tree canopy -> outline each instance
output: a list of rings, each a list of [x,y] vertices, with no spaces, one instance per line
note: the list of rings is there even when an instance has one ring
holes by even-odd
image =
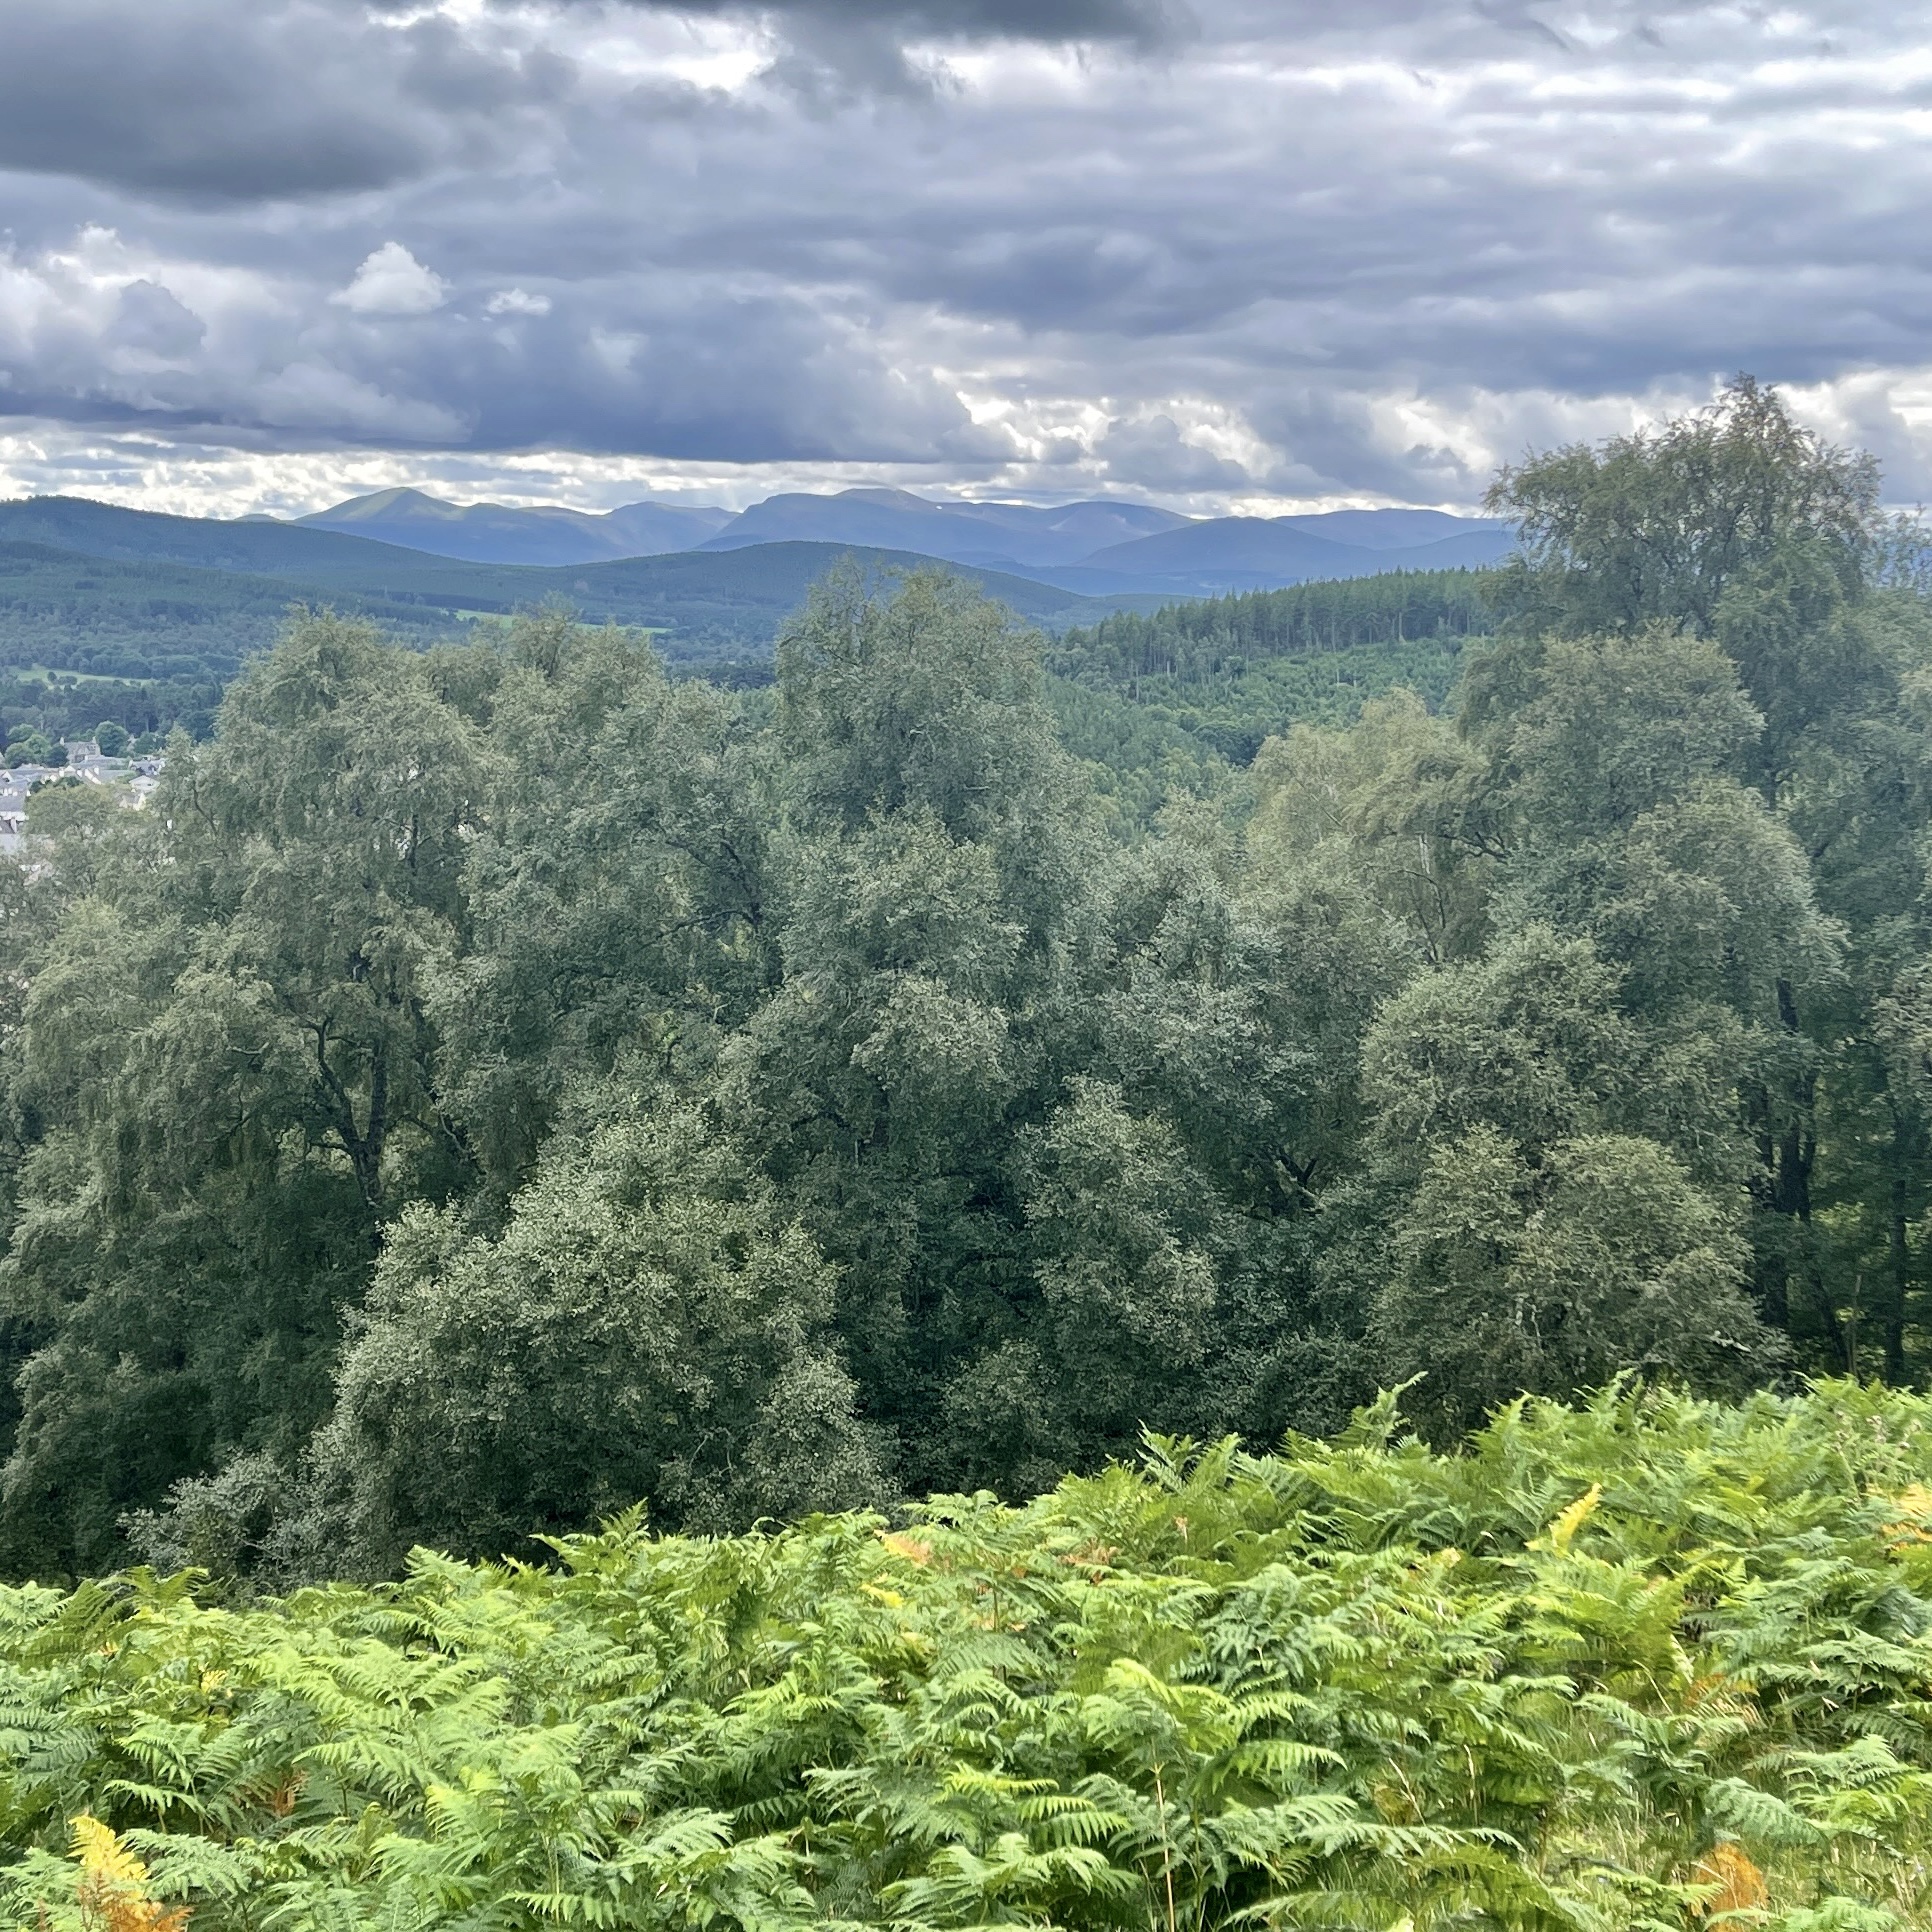
[[[1114,626],[1058,653],[954,578],[829,579],[783,627],[770,689],[671,681],[647,640],[543,610],[469,645],[421,652],[329,612],[304,614],[228,688],[211,740],[176,744],[151,805],[128,812],[84,788],[36,796],[24,860],[0,874],[4,918],[0,1562],[48,1578],[199,1548],[237,1584],[391,1573],[417,1540],[485,1558],[642,1500],[660,1524],[709,1530],[945,1488],[1021,1495],[1134,1450],[1144,1428],[1263,1444],[1337,1427],[1382,1384],[1420,1376],[1409,1412],[1444,1439],[1522,1391],[1559,1397],[1626,1371],[1719,1395],[1820,1371],[1909,1381],[1932,1357],[1927,1215],[1932,1212],[1932,618],[1883,520],[1872,466],[1800,432],[1775,393],[1744,382],[1689,420],[1507,472],[1496,503],[1524,520],[1524,556],[1478,585],[1432,580]],[[1224,648],[1290,660],[1388,650],[1448,637],[1456,682],[1276,716],[1251,763],[1100,729],[1140,677],[1208,676]]]

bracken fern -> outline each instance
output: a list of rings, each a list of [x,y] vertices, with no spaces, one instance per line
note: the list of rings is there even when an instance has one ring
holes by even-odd
[[[1520,1401],[1451,1457],[1404,1437],[1391,1399],[1331,1443],[1293,1441],[1272,1458],[1172,1441],[1015,1510],[984,1496],[936,1498],[904,1530],[852,1515],[735,1539],[652,1538],[634,1517],[557,1544],[552,1566],[472,1566],[420,1553],[403,1582],[370,1591],[336,1585],[241,1610],[197,1604],[192,1580],[138,1572],[65,1595],[35,1586],[0,1592],[0,1827],[12,1924],[132,1932],[453,1928],[890,1926],[897,1932],[1003,1927],[1105,1932],[1493,1927],[1505,1932],[1776,1926],[1783,1932],[1866,1932],[1927,1922],[1932,1850],[1932,1401],[1831,1383],[1734,1407],[1618,1387],[1579,1407]]]

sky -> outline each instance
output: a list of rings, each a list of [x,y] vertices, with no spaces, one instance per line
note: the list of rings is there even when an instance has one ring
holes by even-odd
[[[0,0],[0,495],[61,491],[191,514],[294,513],[402,482],[449,497],[604,507],[648,497],[740,505],[778,490],[888,483],[943,497],[1128,497],[1206,515],[1392,503],[1473,509],[1499,463],[1693,407],[1738,370],[1780,384],[1805,422],[1880,455],[1895,502],[1932,493],[1932,4],[1648,5],[1627,0],[903,0],[432,0],[389,7],[337,0]]]

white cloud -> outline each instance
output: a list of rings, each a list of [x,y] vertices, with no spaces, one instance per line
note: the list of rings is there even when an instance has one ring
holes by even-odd
[[[362,262],[349,286],[330,297],[333,302],[359,313],[383,315],[425,314],[443,306],[449,286],[443,278],[417,260],[403,244],[391,240],[374,251]]]
[[[549,314],[553,306],[550,297],[541,293],[531,293],[518,286],[499,291],[491,296],[485,306],[487,313],[494,316],[511,315],[540,317]]]

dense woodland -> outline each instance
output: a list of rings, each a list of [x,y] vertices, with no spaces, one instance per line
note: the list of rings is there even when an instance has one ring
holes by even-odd
[[[1932,616],[1870,464],[1798,433],[1772,395],[1741,385],[1714,411],[1598,449],[1557,451],[1502,477],[1494,504],[1524,523],[1524,556],[1484,585],[1488,618],[1438,584],[1428,616],[1365,645],[1427,650],[1456,677],[1444,708],[1398,689],[1277,731],[1242,770],[1189,743],[1106,760],[1106,656],[1147,678],[1256,658],[1254,606],[1091,633],[1047,683],[1042,640],[953,578],[916,575],[888,596],[835,576],[783,630],[769,689],[670,680],[646,640],[543,612],[473,646],[409,650],[356,621],[311,613],[229,686],[210,742],[177,745],[149,810],[54,788],[3,890],[7,1409],[0,1562],[43,1579],[191,1559],[245,1587],[395,1572],[416,1543],[485,1558],[643,1500],[655,1525],[703,1532],[949,1489],[1022,1497],[1135,1450],[1145,1429],[1266,1444],[1334,1429],[1383,1385],[1442,1443],[1521,1390],[1561,1396],[1627,1371],[1717,1397],[1822,1371],[1906,1383],[1926,1365],[1932,1100]]]
[[[422,647],[502,624],[517,607],[599,605],[600,619],[647,628],[668,673],[741,688],[771,681],[771,632],[811,578],[846,553],[834,545],[776,545],[721,556],[684,554],[572,572],[469,565],[326,535],[322,559],[304,555],[300,541],[320,533],[164,517],[56,498],[0,505],[0,724],[81,737],[104,715],[138,731],[211,736],[221,691],[246,658],[273,644],[295,606],[327,607],[374,622],[390,640]],[[1110,775],[1142,769],[1152,745],[1246,764],[1270,732],[1299,717],[1339,718],[1399,681],[1440,704],[1454,673],[1444,645],[1490,625],[1473,571],[1407,572],[1187,603],[1081,630],[1070,621],[1090,606],[1073,594],[1002,578],[1002,597],[1022,594],[1035,620],[1051,615],[1062,634],[1049,650],[1049,699],[1074,745],[1093,737]],[[1136,785],[1136,809],[1152,809],[1161,788]],[[856,553],[879,582],[883,552]],[[47,541],[8,540],[17,527]],[[236,532],[251,540],[237,558]]]
[[[1432,711],[1442,709],[1455,682],[1463,640],[1488,634],[1494,619],[1477,572],[1395,572],[1173,605],[1150,614],[1119,613],[1090,628],[1072,628],[1048,643],[1046,696],[1064,744],[1087,762],[1098,785],[1149,818],[1180,784],[1200,785],[1217,764],[1248,766],[1268,739],[1301,722],[1351,723],[1368,700],[1401,688],[1417,694]]]
[[[319,596],[314,587],[152,558],[118,558],[5,539],[9,520],[0,515],[0,666],[39,666],[87,678],[132,683],[226,682],[244,658],[271,643],[286,623],[291,603]],[[420,644],[452,628],[448,615],[375,593],[355,594],[358,611],[394,635]]]

